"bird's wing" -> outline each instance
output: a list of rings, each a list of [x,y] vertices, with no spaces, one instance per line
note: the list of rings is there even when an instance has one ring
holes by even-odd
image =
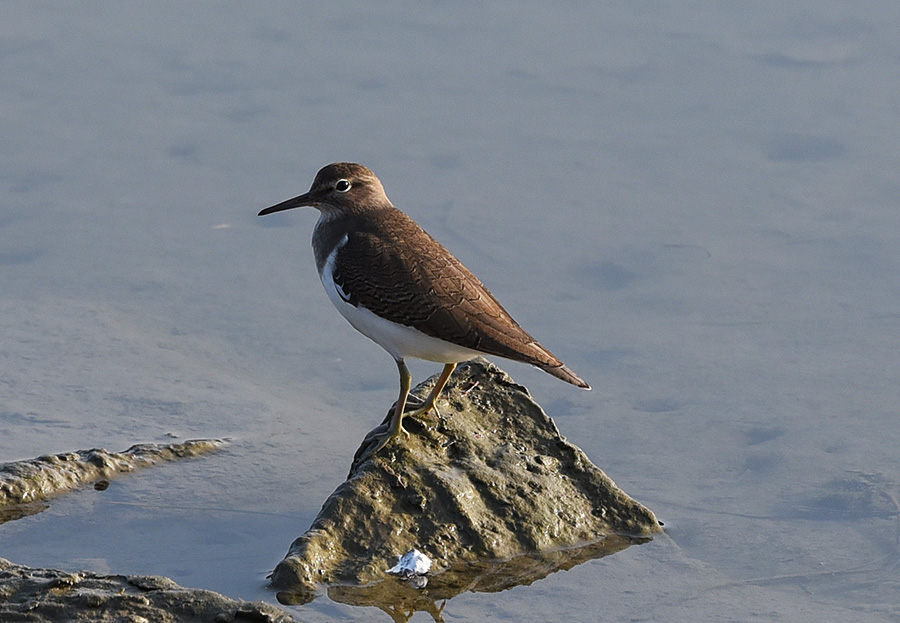
[[[519,326],[487,289],[464,265],[404,214],[398,211],[392,218],[373,223],[361,223],[348,234],[347,241],[339,250],[336,265],[340,267],[333,279],[351,304],[363,306],[381,317],[416,329],[427,335],[484,353],[532,364],[548,370],[562,367],[562,363]]]

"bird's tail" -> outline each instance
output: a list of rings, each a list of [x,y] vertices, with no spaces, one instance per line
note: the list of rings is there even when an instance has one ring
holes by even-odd
[[[582,379],[566,366],[562,364],[557,366],[545,365],[540,365],[539,367],[550,374],[560,379],[579,387],[587,390],[591,389],[590,385]]]

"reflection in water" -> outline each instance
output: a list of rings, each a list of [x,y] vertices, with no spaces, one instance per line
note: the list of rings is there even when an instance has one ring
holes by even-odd
[[[0,524],[11,521],[13,521],[37,514],[50,507],[46,502],[40,501],[27,504],[20,504],[4,508],[0,508]]]
[[[442,614],[447,600],[465,592],[498,592],[532,583],[558,571],[567,570],[586,561],[611,555],[632,545],[648,542],[651,538],[612,535],[587,545],[541,553],[523,555],[504,561],[458,563],[428,576],[427,587],[420,589],[411,586],[408,580],[392,577],[362,586],[350,585],[332,585],[327,588],[327,595],[332,601],[357,606],[376,607],[387,613],[395,622],[407,621],[417,612],[426,612],[436,621],[444,621]],[[287,605],[300,605],[311,602],[316,596],[311,592],[292,593],[284,591],[277,594],[278,601]]]

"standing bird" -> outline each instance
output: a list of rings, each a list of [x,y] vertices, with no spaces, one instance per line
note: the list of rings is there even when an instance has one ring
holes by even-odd
[[[400,375],[400,392],[388,430],[375,449],[376,453],[398,435],[410,436],[402,425],[403,416],[419,416],[431,410],[458,362],[483,353],[533,365],[575,386],[590,390],[590,386],[541,345],[512,318],[484,285],[454,256],[410,218],[391,204],[379,179],[367,167],[352,163],[333,163],[319,170],[309,192],[260,211],[259,216],[299,207],[316,207],[321,215],[314,228],[312,242],[318,273],[330,300],[352,326],[384,348],[395,359]],[[446,364],[424,405],[404,414],[412,379],[405,360],[410,357]]]

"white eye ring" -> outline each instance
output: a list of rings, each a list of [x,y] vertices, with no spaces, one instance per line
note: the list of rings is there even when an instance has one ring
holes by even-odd
[[[336,182],[335,186],[335,190],[342,193],[348,192],[351,187],[351,183],[345,179],[341,179]]]

